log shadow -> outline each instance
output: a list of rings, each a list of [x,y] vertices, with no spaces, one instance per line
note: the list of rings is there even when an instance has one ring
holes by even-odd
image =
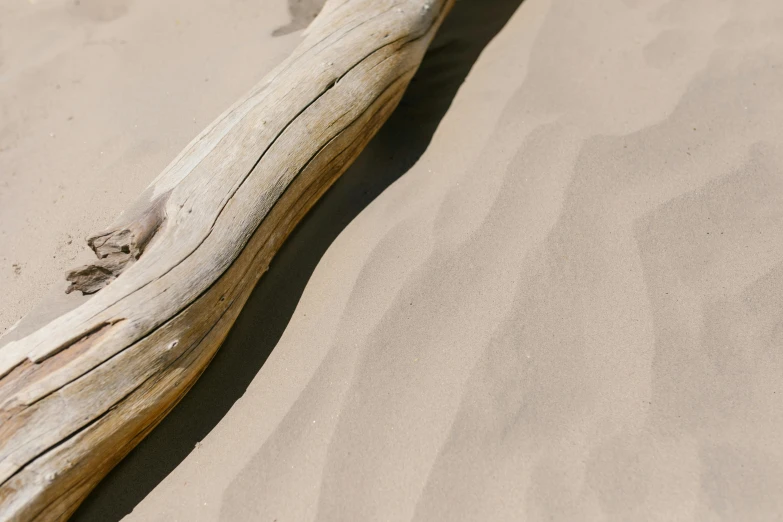
[[[279,340],[290,319],[308,281],[322,255],[344,228],[387,187],[410,169],[423,153],[466,76],[484,48],[515,12],[523,0],[458,0],[432,44],[397,109],[353,164],[313,208],[289,237],[254,290],[223,345],[212,362],[192,389],[172,411],[94,490],[75,513],[72,521],[116,521],[126,515],[190,453],[198,441],[204,438],[243,394]]]

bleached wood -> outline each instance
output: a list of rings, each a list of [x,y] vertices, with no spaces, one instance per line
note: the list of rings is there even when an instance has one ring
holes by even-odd
[[[252,290],[278,248],[304,214],[359,153],[395,107],[453,0],[329,0],[294,53],[194,140],[151,185],[116,224],[89,240],[98,260],[69,274],[72,288],[95,296],[26,336],[0,348],[0,518],[15,520],[60,520],[68,517],[98,481],[163,418],[197,379],[216,352]]]

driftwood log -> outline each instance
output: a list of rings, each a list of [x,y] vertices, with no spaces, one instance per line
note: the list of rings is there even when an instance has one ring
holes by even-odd
[[[293,54],[192,141],[112,227],[88,240],[98,260],[67,275],[73,290],[94,296],[27,335],[0,347],[0,520],[66,520],[95,485],[174,407],[211,361],[249,295],[286,237],[317,199],[348,166],[395,108],[453,0],[329,0]]]

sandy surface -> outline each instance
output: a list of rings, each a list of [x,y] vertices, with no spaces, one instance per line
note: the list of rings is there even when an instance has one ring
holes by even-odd
[[[777,520],[783,518],[783,352],[783,4],[775,0],[527,0],[479,58],[420,159],[341,231],[317,265],[279,342],[244,394],[193,452],[139,504],[127,520],[291,520]],[[146,154],[122,141],[111,167],[132,154],[159,170],[192,135],[179,124],[177,146],[160,145],[160,129],[148,130],[158,148]],[[269,317],[255,314],[252,301],[224,351],[264,337]],[[372,155],[359,158],[355,172],[382,172],[386,161],[404,164],[392,140],[376,142]],[[427,70],[431,96],[441,95],[437,79],[449,76],[448,57],[461,54],[459,43],[444,43]],[[192,110],[202,99],[216,113],[231,100],[226,87],[216,101],[199,90],[179,110]],[[2,165],[43,159],[18,145],[1,153]],[[112,195],[130,181],[101,178]],[[147,98],[115,108],[135,115]],[[408,115],[432,100],[413,96]],[[309,221],[314,239],[329,221]],[[56,235],[33,246],[48,254]],[[151,72],[135,88],[150,91]],[[29,146],[55,139],[42,132]],[[170,100],[155,92],[161,108]]]

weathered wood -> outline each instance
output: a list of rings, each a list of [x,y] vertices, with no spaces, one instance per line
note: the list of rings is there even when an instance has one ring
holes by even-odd
[[[395,107],[453,0],[329,0],[292,55],[196,138],[148,188],[137,203],[112,227],[88,240],[99,260],[69,273],[70,289],[96,294],[81,305],[26,336],[0,348],[0,518],[15,520],[60,520],[68,517],[98,481],[164,417],[196,380],[216,352],[252,290],[283,241],[307,211],[358,154]]]

